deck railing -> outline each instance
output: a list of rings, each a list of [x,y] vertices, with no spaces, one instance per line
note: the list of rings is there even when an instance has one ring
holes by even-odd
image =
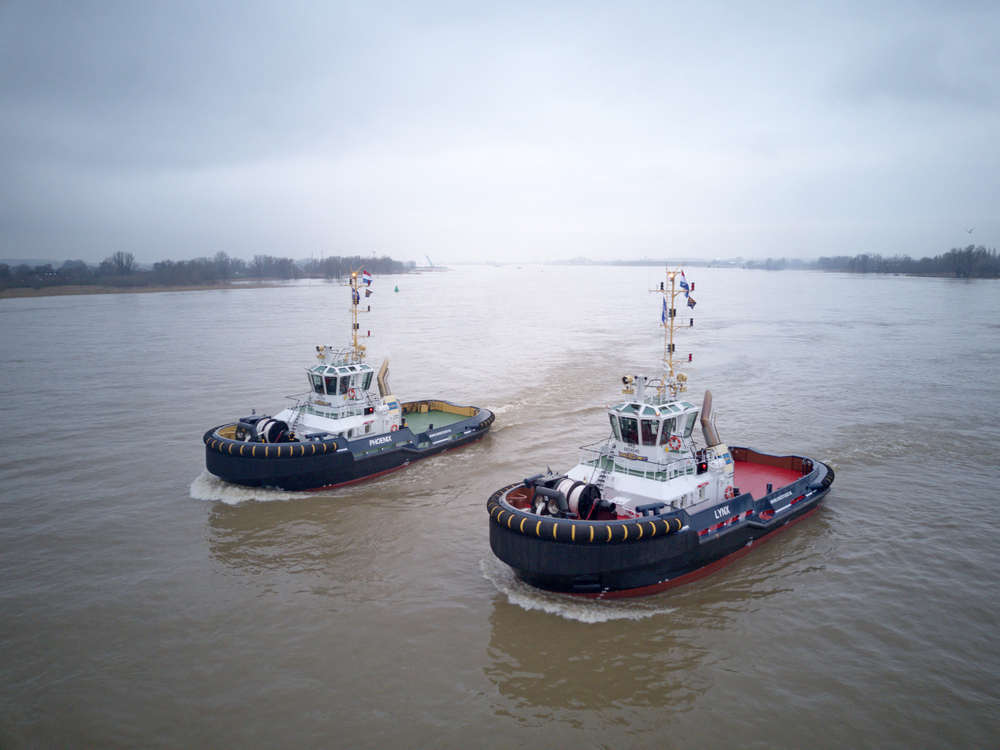
[[[341,418],[364,415],[365,406],[376,406],[372,396],[367,394],[366,403],[350,402],[343,404],[332,404],[319,410],[314,407],[310,400],[311,392],[307,392],[286,396],[287,408],[301,414],[305,413],[328,418]]]
[[[596,443],[581,447],[580,464],[595,467],[595,477],[602,471],[616,472],[658,481],[668,481],[679,476],[696,474],[697,468],[695,459],[690,457],[669,459],[664,461],[643,461],[624,458],[611,452],[607,443]]]

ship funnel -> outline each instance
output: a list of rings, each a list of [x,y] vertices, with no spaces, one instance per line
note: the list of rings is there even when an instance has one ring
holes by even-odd
[[[387,381],[389,364],[388,362],[388,358],[385,358],[379,371],[377,377],[377,381],[380,393],[383,398],[391,393]]]
[[[714,425],[712,421],[712,395],[710,391],[706,389],[700,419],[703,433],[707,447],[712,447],[721,443]]]

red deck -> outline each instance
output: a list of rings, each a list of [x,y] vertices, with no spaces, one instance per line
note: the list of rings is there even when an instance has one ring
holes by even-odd
[[[774,491],[791,483],[803,476],[802,472],[789,469],[742,461],[734,461],[734,487],[738,488],[741,493],[751,492],[755,498],[759,498],[767,494],[767,484],[772,483]]]

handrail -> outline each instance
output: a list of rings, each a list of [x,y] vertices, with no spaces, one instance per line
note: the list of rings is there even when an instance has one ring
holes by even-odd
[[[338,419],[353,416],[363,416],[365,405],[357,402],[350,402],[346,404],[336,404],[332,403],[324,408],[328,411],[321,412],[313,406],[312,401],[307,399],[303,402],[301,397],[311,395],[308,391],[302,394],[286,396],[286,400],[289,404],[288,408],[302,414],[310,413],[317,416]],[[373,403],[369,394],[368,404]]]
[[[696,473],[696,460],[692,457],[674,458],[668,461],[639,461],[620,457],[608,450],[595,449],[591,446],[598,445],[607,448],[607,443],[595,443],[580,447],[581,455],[581,463],[586,464],[592,461],[600,467],[602,459],[607,458],[611,463],[610,470],[660,481],[666,481],[680,475]],[[596,458],[586,460],[582,454],[586,453],[595,454]]]

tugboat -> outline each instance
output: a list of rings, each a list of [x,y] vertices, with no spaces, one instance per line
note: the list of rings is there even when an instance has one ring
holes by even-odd
[[[225,481],[240,485],[288,490],[321,490],[373,478],[404,467],[417,460],[484,439],[495,417],[489,410],[474,406],[460,406],[438,398],[402,402],[393,395],[388,383],[388,358],[377,372],[364,361],[366,346],[359,341],[358,317],[362,290],[369,297],[372,275],[360,268],[350,278],[352,331],[349,346],[342,349],[321,345],[316,347],[317,364],[306,368],[309,391],[287,398],[287,407],[273,416],[253,414],[207,431],[204,436],[207,471]],[[375,381],[378,392],[369,389]]]
[[[706,390],[701,410],[686,398],[687,378],[675,360],[674,334],[686,327],[678,319],[676,305],[681,294],[693,309],[692,288],[679,265],[655,291],[663,294],[664,348],[662,374],[656,379],[639,374],[622,377],[624,400],[607,410],[612,433],[605,441],[582,447],[579,464],[563,474],[537,474],[496,491],[488,500],[491,549],[529,585],[545,590],[599,598],[650,595],[701,578],[738,559],[779,532],[813,514],[829,491],[835,474],[827,464],[799,455],[779,456],[722,443],[716,430],[711,392]],[[700,423],[705,445],[698,446],[694,428]]]

